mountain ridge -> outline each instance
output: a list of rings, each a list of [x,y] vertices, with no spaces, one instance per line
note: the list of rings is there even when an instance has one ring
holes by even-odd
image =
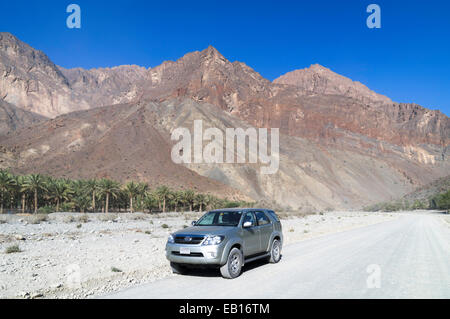
[[[95,68],[87,70],[81,68],[67,69],[54,65],[42,51],[35,50],[9,33],[0,33],[0,75],[0,95],[5,101],[23,109],[49,117],[95,107],[131,102],[146,99],[159,101],[176,97],[188,97],[200,102],[211,103],[257,126],[263,127],[278,126],[290,135],[309,134],[298,127],[309,125],[298,119],[305,113],[302,109],[303,104],[308,103],[316,96],[335,95],[351,98],[350,104],[361,103],[355,110],[359,122],[363,116],[365,105],[381,107],[381,110],[373,109],[371,113],[382,114],[385,122],[394,122],[409,117],[421,125],[401,134],[408,134],[415,129],[423,127],[428,117],[436,117],[442,124],[444,132],[450,130],[449,118],[439,111],[432,111],[417,105],[413,108],[422,118],[414,120],[415,113],[400,114],[405,109],[412,109],[408,103],[394,103],[388,98],[372,91],[364,85],[340,75],[323,66],[316,64],[304,69],[291,71],[271,82],[247,65],[239,61],[229,62],[213,45],[203,50],[187,53],[176,61],[166,61],[156,67],[147,69],[136,65],[126,65],[108,68]],[[36,63],[29,65],[21,72],[14,72],[19,68],[5,64],[5,53],[10,46],[38,58]],[[348,122],[357,120],[343,117],[337,112],[332,116],[337,117],[335,125],[347,130],[356,130],[361,133],[398,143],[403,143],[393,135],[387,136],[372,134],[377,126],[360,131],[362,127],[369,127],[371,123],[353,129]],[[420,143],[444,144],[448,142],[447,137],[438,138],[440,127],[433,127],[434,132],[425,132],[420,139]],[[54,71],[53,75],[43,71],[37,77],[32,72],[27,79],[25,70],[37,68],[41,65]],[[322,134],[321,129],[309,127],[309,131],[316,136]],[[283,109],[278,113],[274,107]],[[406,129],[401,123],[399,129]],[[317,114],[315,120],[323,115]],[[11,73],[20,73],[12,77]],[[397,118],[390,118],[393,114]]]

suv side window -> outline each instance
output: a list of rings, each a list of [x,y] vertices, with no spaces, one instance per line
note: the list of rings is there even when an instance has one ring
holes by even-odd
[[[242,225],[247,222],[251,222],[252,223],[252,227],[256,225],[255,219],[253,213],[251,212],[246,212],[243,219]]]
[[[263,213],[265,212],[258,211],[256,213],[255,211],[256,218],[259,226],[263,225],[270,224],[270,219]]]

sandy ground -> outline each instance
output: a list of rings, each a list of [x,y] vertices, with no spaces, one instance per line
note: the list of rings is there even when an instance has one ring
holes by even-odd
[[[165,258],[164,249],[167,237],[170,233],[189,225],[192,220],[198,219],[199,214],[191,213],[170,213],[158,215],[132,214],[92,214],[86,215],[78,214],[59,213],[49,215],[45,221],[41,221],[35,216],[0,216],[0,298],[87,298],[106,294],[145,283],[149,283],[165,277],[172,276],[168,262]],[[286,245],[327,234],[334,233],[398,218],[403,213],[331,212],[302,217],[291,217],[282,221]],[[6,254],[7,248],[18,244],[20,252]],[[450,220],[443,220],[450,225]]]

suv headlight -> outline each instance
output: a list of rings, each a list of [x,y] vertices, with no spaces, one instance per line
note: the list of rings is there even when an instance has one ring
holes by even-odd
[[[205,239],[202,245],[218,245],[223,241],[225,237],[223,236],[214,236],[208,235]]]
[[[174,243],[175,241],[174,240],[174,236],[173,235],[169,235],[168,239],[168,243]]]

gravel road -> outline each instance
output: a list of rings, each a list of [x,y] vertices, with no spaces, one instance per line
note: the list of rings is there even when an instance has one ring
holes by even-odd
[[[306,240],[288,245],[284,248],[282,261],[275,265],[258,262],[246,265],[243,274],[235,280],[223,280],[215,271],[197,271],[187,276],[174,276],[151,283],[104,296],[104,298],[273,298],[450,298],[450,228],[443,215],[428,213],[410,213],[393,220]]]

